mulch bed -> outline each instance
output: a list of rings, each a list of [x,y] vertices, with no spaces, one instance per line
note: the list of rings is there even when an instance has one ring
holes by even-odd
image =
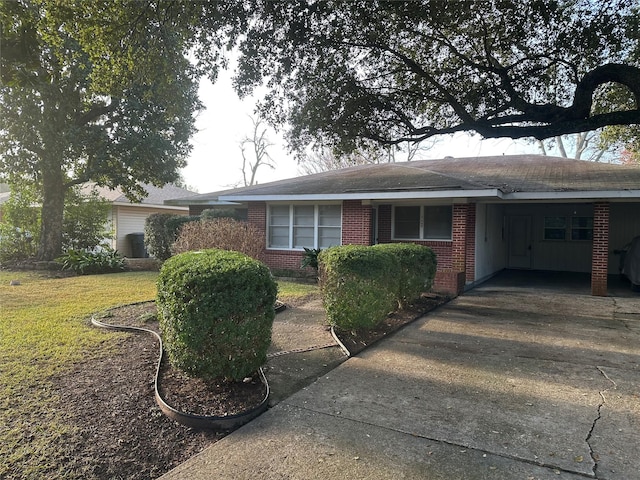
[[[117,353],[104,358],[87,360],[56,380],[56,393],[60,398],[60,408],[68,423],[76,427],[76,433],[67,439],[69,465],[60,466],[66,473],[64,478],[115,478],[142,479],[157,478],[223,437],[229,432],[198,431],[174,422],[161,413],[154,396],[154,377],[158,354],[157,341],[149,334],[122,334],[118,340]],[[264,387],[257,376],[234,384],[219,382],[208,383],[190,378],[168,366],[163,364],[160,383],[162,394],[169,404],[182,410],[201,415],[221,415],[249,409],[264,399]],[[426,296],[407,309],[389,316],[378,329],[370,332],[338,332],[339,338],[353,355],[446,301],[443,297]],[[112,324],[141,326],[157,330],[154,303],[146,303],[112,309],[102,321]]]

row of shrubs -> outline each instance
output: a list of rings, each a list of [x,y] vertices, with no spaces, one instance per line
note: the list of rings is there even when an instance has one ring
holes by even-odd
[[[188,251],[214,247],[218,248],[239,250],[254,258],[258,258],[262,251],[262,244],[256,228],[243,222],[237,221],[237,214],[232,210],[205,210],[201,216],[186,216],[171,214],[153,214],[148,217],[145,224],[145,243],[149,252],[158,259],[164,261],[174,254]],[[71,270],[79,274],[111,273],[125,270],[126,266],[124,258],[116,251],[106,245],[100,245],[90,248],[69,249],[56,260],[64,270]]]
[[[266,361],[267,350],[270,345],[277,286],[268,268],[262,263],[239,252],[211,249],[181,253],[165,261],[159,276],[157,303],[161,331],[171,364],[191,375],[207,379],[224,378],[238,380],[248,376]],[[416,299],[432,285],[436,265],[434,252],[427,247],[413,244],[386,244],[370,247],[350,245],[330,248],[320,252],[318,256],[321,284],[327,316],[331,324],[343,330],[372,328],[394,310]]]
[[[231,245],[239,245],[234,250],[242,251],[255,258],[262,252],[262,241],[257,249],[254,244],[259,240],[259,236],[255,234],[255,227],[240,221],[237,211],[225,209],[221,210],[206,209],[198,216],[188,216],[172,214],[152,214],[145,220],[144,239],[148,253],[161,261],[165,261],[173,255],[187,251],[203,248],[216,248],[229,249]],[[244,237],[251,238],[256,241],[250,244]]]
[[[434,251],[425,246],[407,243],[395,243],[369,246],[346,245],[327,249],[319,253],[319,272],[325,310],[330,324],[342,330],[356,330],[373,328],[399,307],[403,307],[420,297],[422,293],[430,289],[435,275],[436,267],[436,257]]]

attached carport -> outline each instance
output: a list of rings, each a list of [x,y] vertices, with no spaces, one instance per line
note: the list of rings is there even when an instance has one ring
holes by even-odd
[[[476,205],[476,242],[475,246],[476,278],[481,280],[503,269],[527,270],[553,272],[569,272],[590,274],[591,295],[604,296],[608,294],[609,277],[619,273],[620,257],[614,251],[622,248],[640,233],[640,203],[631,199],[575,199],[570,203],[568,198],[563,201],[547,199],[534,201],[496,202]]]

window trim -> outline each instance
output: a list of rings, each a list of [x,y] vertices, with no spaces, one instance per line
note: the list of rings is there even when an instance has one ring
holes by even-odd
[[[295,223],[295,206],[313,206],[314,211],[313,218],[313,246],[305,248],[322,248],[318,246],[320,238],[319,232],[321,228],[332,228],[339,229],[340,245],[342,244],[342,222],[343,214],[341,202],[319,202],[314,204],[302,203],[273,203],[267,204],[266,234],[265,236],[266,250],[295,251],[304,251],[304,247],[294,247],[295,239],[294,234],[296,226]],[[270,246],[271,234],[271,211],[272,207],[288,207],[289,211],[288,234],[288,246]],[[334,206],[340,208],[340,220],[339,225],[335,226],[319,225],[319,219],[320,215],[319,211],[321,206]]]
[[[449,204],[437,204],[433,205],[429,204],[410,204],[404,205],[392,205],[391,226],[391,239],[395,241],[419,241],[442,242],[453,242],[453,206]],[[425,209],[430,208],[436,208],[439,207],[446,207],[450,209],[451,215],[449,238],[439,238],[425,237],[425,228],[426,224],[425,219]],[[396,207],[420,207],[419,222],[420,223],[419,228],[418,238],[398,237],[396,235]]]

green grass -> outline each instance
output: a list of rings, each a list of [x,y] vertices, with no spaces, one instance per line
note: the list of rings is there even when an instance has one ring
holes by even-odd
[[[117,336],[89,326],[87,318],[90,314],[115,305],[153,299],[156,291],[155,284],[157,274],[153,272],[128,273],[62,278],[49,278],[34,272],[14,272],[0,271],[0,478],[55,478],[58,474],[62,479],[65,473],[58,471],[65,456],[64,448],[65,438],[74,434],[74,428],[66,424],[58,409],[58,400],[53,393],[52,377],[62,373],[75,363],[87,358],[103,356],[113,350]],[[20,280],[21,286],[9,286],[10,280]]]
[[[65,440],[77,434],[76,430],[66,422],[54,392],[54,377],[67,371],[76,363],[89,358],[98,358],[113,352],[119,335],[91,327],[88,320],[91,314],[118,305],[155,299],[157,272],[138,272],[59,278],[51,278],[36,272],[0,271],[0,478],[82,478],[81,470],[74,469],[74,474],[67,468],[74,463],[71,452],[65,450]],[[319,294],[318,286],[279,281],[279,298],[286,303],[299,300]],[[20,286],[9,286],[11,280],[20,280]]]
[[[278,281],[278,299],[286,303],[292,302],[313,296],[320,295],[320,288],[315,284],[296,283],[292,282]]]

